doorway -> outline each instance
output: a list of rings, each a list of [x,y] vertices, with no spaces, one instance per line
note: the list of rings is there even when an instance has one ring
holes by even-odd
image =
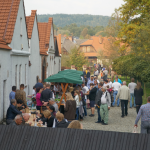
[[[42,80],[43,82],[45,78],[46,68],[46,62],[44,57],[42,68]]]

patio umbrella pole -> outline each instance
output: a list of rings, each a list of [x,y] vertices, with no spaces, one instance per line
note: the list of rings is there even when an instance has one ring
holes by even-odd
[[[68,85],[68,83],[65,84],[65,89],[64,86],[62,82],[61,85],[63,93],[58,106],[59,108],[61,104],[63,98],[65,98],[65,103],[66,101],[66,95],[65,95]]]

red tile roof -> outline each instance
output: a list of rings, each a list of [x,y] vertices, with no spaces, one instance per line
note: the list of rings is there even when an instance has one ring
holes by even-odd
[[[18,12],[19,4],[20,4],[20,0],[0,0],[0,38],[1,38],[5,39],[7,43],[11,43],[14,31],[14,29],[15,25]]]
[[[3,39],[0,39],[0,49],[4,49],[11,50],[11,49]]]
[[[35,17],[36,15],[36,11],[38,10],[32,10],[31,12],[31,16],[27,16],[26,18],[27,30],[28,34],[28,38],[31,39],[32,35],[33,28],[34,24]]]
[[[100,51],[102,51],[105,56],[110,56],[111,51],[109,46],[110,46],[109,38],[105,37],[100,37],[92,36],[91,39],[90,39],[87,41],[79,45],[82,46],[93,46],[95,50],[95,54],[96,53]],[[86,54],[89,55],[91,54]]]
[[[38,23],[39,37],[40,42],[39,40],[40,48],[40,54],[47,55],[49,55],[47,53],[49,46],[50,37],[51,33],[51,29],[53,22],[53,18],[49,18],[49,19],[48,23]]]

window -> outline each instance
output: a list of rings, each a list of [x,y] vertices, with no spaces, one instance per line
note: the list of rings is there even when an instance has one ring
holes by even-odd
[[[86,47],[84,45],[83,50],[83,52],[86,52]]]
[[[15,84],[17,88],[17,66],[16,64],[15,71]]]
[[[90,52],[90,46],[87,47],[87,52]]]

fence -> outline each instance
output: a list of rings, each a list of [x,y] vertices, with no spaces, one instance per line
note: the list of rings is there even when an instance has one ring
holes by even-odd
[[[0,150],[150,150],[150,145],[149,138],[150,140],[150,135],[146,134],[134,134],[130,133],[112,132],[105,131],[89,130],[66,129],[61,128],[63,129],[57,128],[58,129],[46,128],[33,127],[23,126],[16,127],[14,126],[7,126],[1,125],[0,128]]]

